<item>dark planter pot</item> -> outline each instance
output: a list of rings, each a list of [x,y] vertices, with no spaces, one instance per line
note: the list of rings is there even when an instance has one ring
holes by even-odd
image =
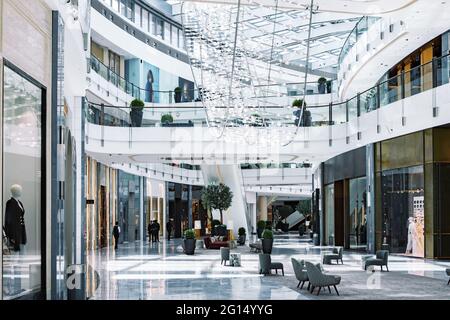
[[[257,232],[258,238],[262,238],[262,234],[264,230],[264,228],[257,228]]]
[[[184,242],[184,246],[185,254],[190,255],[194,255],[195,251],[196,243],[196,239],[185,239]]]
[[[132,109],[130,113],[131,123],[133,127],[141,127],[142,124],[143,112],[142,110]]]
[[[273,239],[262,239],[262,247],[263,253],[267,254],[271,254],[273,245]]]
[[[246,236],[245,234],[243,235],[239,235],[238,240],[238,244],[240,245],[244,245],[246,241]]]
[[[319,83],[318,86],[318,90],[320,94],[325,94],[326,90],[326,83]]]
[[[181,101],[181,92],[175,92],[174,95],[175,103],[180,103]]]

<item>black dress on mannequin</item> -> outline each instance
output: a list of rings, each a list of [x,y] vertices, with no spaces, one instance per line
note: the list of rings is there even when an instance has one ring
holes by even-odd
[[[6,235],[12,245],[13,245],[14,251],[20,251],[20,245],[24,245],[27,243],[26,230],[25,226],[24,217],[25,211],[22,203],[18,200],[12,198],[7,201],[6,205],[5,216],[5,229]]]

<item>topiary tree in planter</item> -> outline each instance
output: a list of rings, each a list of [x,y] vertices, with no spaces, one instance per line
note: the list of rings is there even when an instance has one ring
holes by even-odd
[[[299,109],[293,112],[293,113],[296,117],[295,121],[295,125],[298,126],[299,124],[302,107],[304,107],[304,110],[302,115],[302,119],[300,125],[301,126],[311,126],[311,112],[307,109],[306,108],[307,104],[305,103],[303,99],[297,99],[293,101],[292,106],[297,108]]]
[[[195,252],[196,242],[195,235],[195,231],[192,229],[187,229],[184,233],[184,250],[185,254],[189,255],[193,255]]]
[[[175,103],[180,103],[181,101],[182,93],[182,89],[180,87],[176,87],[174,90],[174,97]]]
[[[273,231],[269,229],[265,229],[262,235],[262,247],[263,253],[270,254],[271,254],[273,246]]]
[[[167,125],[173,123],[173,116],[170,114],[164,114],[163,116],[162,114],[161,121],[162,125]]]
[[[327,79],[323,77],[320,77],[318,80],[318,90],[320,94],[325,94],[326,88]]]
[[[257,232],[258,238],[262,238],[262,234],[266,227],[266,221],[262,220],[260,220],[259,222],[258,220],[257,227]]]
[[[328,80],[326,83],[327,91],[327,93],[332,93],[332,80]]]
[[[231,205],[233,197],[233,193],[231,191],[229,187],[222,183],[218,184],[210,184],[203,190],[202,195],[202,200],[210,209],[215,210],[219,210],[220,214],[220,220],[223,224],[223,211],[226,211]]]
[[[246,232],[245,228],[241,227],[238,230],[238,244],[241,245],[245,245],[246,239]]]
[[[145,105],[143,101],[139,99],[135,99],[131,102],[130,106],[131,108],[130,115],[131,123],[133,127],[141,127],[142,123],[143,114],[143,110]]]

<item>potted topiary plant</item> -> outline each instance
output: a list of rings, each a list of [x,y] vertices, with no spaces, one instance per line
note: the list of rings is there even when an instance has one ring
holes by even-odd
[[[258,238],[262,238],[262,234],[266,227],[266,221],[262,220],[260,220],[259,222],[258,220],[257,227],[257,232]]]
[[[263,253],[270,254],[271,254],[273,246],[273,231],[269,229],[265,229],[262,235],[262,247]]]
[[[182,89],[180,87],[176,87],[174,90],[174,97],[175,103],[180,103],[181,101],[182,93]]]
[[[217,236],[217,232],[216,227],[221,225],[221,224],[220,220],[214,219],[213,221],[212,219],[211,226],[211,232],[213,236]]]
[[[325,94],[326,88],[327,79],[323,77],[320,77],[318,80],[318,90],[320,94]]]
[[[184,250],[185,254],[190,255],[194,255],[195,251],[196,243],[195,235],[195,231],[192,229],[187,229],[184,233]]]
[[[161,122],[162,126],[167,126],[173,123],[173,116],[170,114],[163,114],[161,118]]]
[[[304,110],[302,116],[302,120],[300,124],[300,126],[302,126],[306,127],[311,126],[311,112],[307,109],[306,108],[307,104],[302,100],[304,99],[297,99],[293,101],[292,106],[297,108],[299,109],[293,112],[293,113],[296,117],[295,121],[295,125],[298,126],[301,112],[301,109],[304,105]]]
[[[220,220],[223,224],[223,211],[228,210],[232,203],[233,195],[229,187],[222,183],[219,184],[213,183],[203,189],[201,198],[211,210],[219,210],[220,214]]]
[[[332,93],[332,80],[328,80],[326,83],[327,91],[327,93]]]
[[[143,110],[145,105],[143,101],[139,99],[135,99],[131,102],[130,106],[131,108],[130,115],[131,123],[133,127],[141,127],[142,123],[143,114]]]
[[[246,232],[245,228],[241,227],[238,230],[238,244],[240,245],[244,245],[246,241]]]

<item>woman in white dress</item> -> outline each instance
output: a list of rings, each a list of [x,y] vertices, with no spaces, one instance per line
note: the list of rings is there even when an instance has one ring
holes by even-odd
[[[415,230],[415,226],[414,219],[413,217],[409,217],[408,222],[408,238],[406,250],[405,254],[412,254],[413,250],[413,241]]]

